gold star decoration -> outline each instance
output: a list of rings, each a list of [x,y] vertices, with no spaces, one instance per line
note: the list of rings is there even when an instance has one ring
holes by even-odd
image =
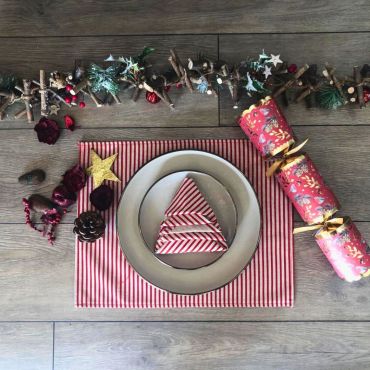
[[[101,159],[97,153],[93,150],[91,150],[91,155],[92,165],[86,169],[86,173],[93,178],[94,189],[98,187],[102,184],[104,180],[115,181],[120,181],[116,176],[110,169],[116,158],[118,154],[115,154],[105,159]]]

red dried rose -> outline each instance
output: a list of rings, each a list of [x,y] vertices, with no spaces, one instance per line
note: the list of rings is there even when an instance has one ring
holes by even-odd
[[[74,131],[75,127],[76,128],[74,119],[70,116],[69,115],[65,115],[64,118],[65,128],[71,130],[69,131]]]
[[[34,129],[37,133],[38,138],[39,142],[41,142],[46,143],[50,145],[55,144],[58,139],[60,134],[60,130],[58,125],[55,121],[42,117],[39,121],[35,126]]]
[[[83,188],[85,186],[86,180],[86,175],[83,169],[77,164],[67,171],[65,173],[63,176],[63,180],[62,182],[67,188],[70,192],[76,192]]]
[[[293,74],[296,73],[298,68],[296,64],[293,64],[289,65],[287,69],[289,73]]]
[[[52,194],[52,201],[59,205],[60,207],[65,208],[70,206],[76,202],[77,198],[76,193],[74,192],[69,191],[67,187],[64,185],[58,185],[54,190]]]
[[[109,208],[113,202],[113,198],[114,194],[112,189],[107,185],[101,185],[95,189],[90,193],[90,197],[89,197],[91,202],[98,210],[103,211]]]

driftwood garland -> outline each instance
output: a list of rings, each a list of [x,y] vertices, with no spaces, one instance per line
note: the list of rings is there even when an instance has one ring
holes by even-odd
[[[214,61],[202,55],[194,59],[189,58],[186,64],[182,61],[175,49],[170,49],[168,58],[170,69],[158,72],[153,65],[146,62],[145,57],[154,50],[146,47],[141,55],[134,57],[106,58],[107,69],[95,65],[94,78],[90,75],[90,67],[85,69],[82,62],[76,61],[74,72],[51,71],[48,78],[45,71],[41,68],[39,80],[22,79],[13,89],[3,89],[0,83],[0,121],[5,118],[7,109],[15,104],[22,103],[25,107],[15,114],[15,118],[26,116],[29,123],[34,122],[35,108],[40,107],[41,116],[46,117],[59,111],[60,105],[76,106],[77,96],[90,98],[97,108],[110,103],[120,104],[119,90],[132,89],[131,99],[136,102],[143,91],[153,94],[158,97],[152,103],[162,100],[169,108],[174,109],[174,104],[170,96],[170,88],[185,86],[191,93],[198,92],[217,97],[223,88],[230,93],[234,108],[238,108],[243,97],[248,97],[250,103],[272,93],[275,98],[281,96],[285,103],[305,101],[309,107],[318,105],[327,108],[335,108],[347,104],[356,104],[363,109],[370,97],[370,66],[365,64],[362,68],[355,66],[351,77],[340,77],[335,74],[335,69],[327,64],[320,73],[315,65],[305,65],[295,68],[280,60],[280,55],[268,55],[262,52],[257,60],[248,59],[240,63],[231,64],[218,60]]]

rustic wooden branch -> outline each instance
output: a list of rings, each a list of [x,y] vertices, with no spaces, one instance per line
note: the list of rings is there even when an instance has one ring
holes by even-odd
[[[40,70],[40,87],[39,91],[41,102],[41,115],[47,117],[49,113],[48,97],[48,93],[46,87],[46,77],[45,72],[44,70]]]
[[[103,106],[103,104],[101,100],[96,96],[89,85],[87,87],[87,92],[85,88],[81,90],[81,91],[87,95],[91,98],[98,108]]]
[[[334,68],[330,67],[327,63],[323,72],[323,74],[328,80],[331,84],[333,84],[338,91],[342,98],[344,102],[345,105],[346,103],[347,105],[348,101],[342,89],[342,85],[334,74]]]
[[[185,84],[191,92],[194,92],[194,88],[186,70],[183,65],[177,54],[175,49],[170,49],[170,54],[172,55],[168,58],[172,66],[179,78],[180,82]]]
[[[296,84],[298,79],[309,69],[309,65],[307,64],[306,64],[300,68],[294,75],[293,78],[288,81],[273,94],[273,97],[277,97],[295,84]]]
[[[79,92],[87,87],[89,82],[87,78],[85,78],[73,87],[70,91],[71,95],[77,95],[78,93]]]
[[[31,101],[33,97],[31,93],[31,87],[32,81],[27,79],[23,79],[23,89],[18,86],[14,87],[22,93],[21,99],[24,103],[28,122],[30,123],[34,122],[34,118],[33,111],[31,103]]]
[[[312,93],[318,91],[323,84],[325,82],[321,80],[315,85],[313,85],[309,84],[298,96],[295,100],[296,102],[300,102]]]
[[[355,84],[356,84],[357,95],[360,108],[366,107],[365,106],[365,104],[363,96],[363,90],[362,79],[360,71],[358,66],[354,66],[353,71]]]

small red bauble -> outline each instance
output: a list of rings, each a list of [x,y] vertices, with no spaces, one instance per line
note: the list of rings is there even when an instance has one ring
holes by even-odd
[[[293,64],[289,65],[287,69],[289,73],[293,74],[296,73],[298,68],[296,64]]]
[[[75,123],[74,119],[70,116],[69,115],[65,115],[64,118],[65,128],[71,130],[72,132],[75,128]]]
[[[70,96],[66,96],[68,97],[65,97],[65,101],[68,105],[69,104],[72,102],[72,98]]]
[[[72,102],[77,102],[78,98],[77,95],[73,95],[72,98]]]
[[[69,84],[67,84],[65,88],[66,91],[69,92],[73,89],[73,86]]]
[[[182,86],[182,83],[176,83],[176,88],[182,88],[183,84]]]
[[[149,103],[153,104],[157,104],[161,99],[153,92],[147,91],[146,94],[146,99]]]
[[[85,102],[80,102],[79,105],[80,108],[84,108],[86,106]]]
[[[366,102],[370,101],[370,90],[368,89],[364,89],[363,94],[363,98],[365,103],[368,103]]]

